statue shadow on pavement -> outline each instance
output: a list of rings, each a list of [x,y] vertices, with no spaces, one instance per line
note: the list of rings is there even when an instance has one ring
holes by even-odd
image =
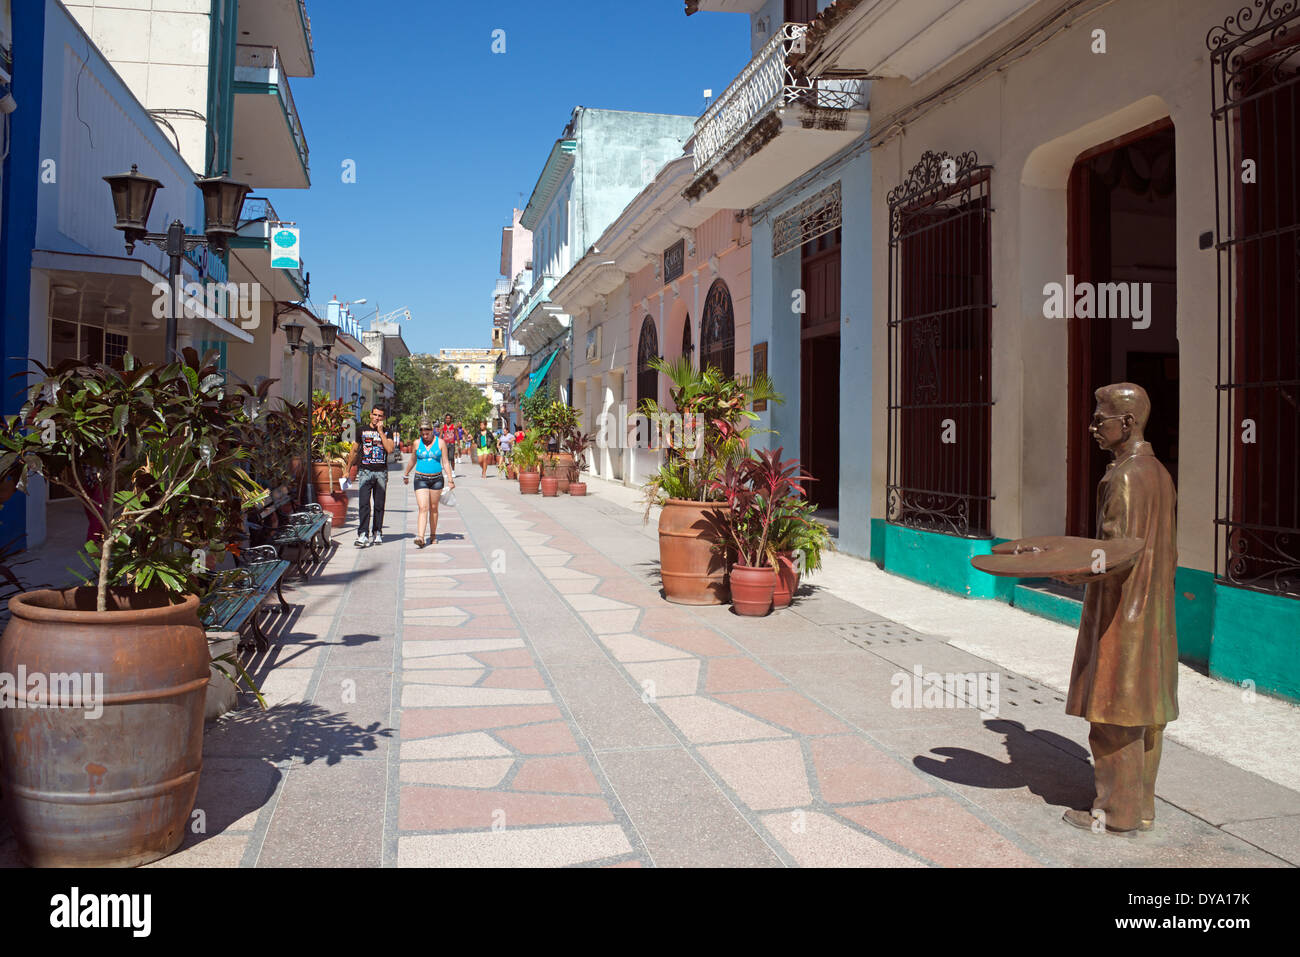
[[[958,747],[936,747],[929,751],[943,760],[921,755],[913,757],[913,764],[920,771],[953,784],[980,788],[1007,790],[1024,788],[1048,804],[1066,808],[1082,806],[1092,800],[1093,792],[1092,770],[1088,758],[1088,751],[1069,739],[1048,730],[1029,731],[1018,721],[992,719],[982,722],[987,730],[1004,736],[1005,761],[985,753]]]

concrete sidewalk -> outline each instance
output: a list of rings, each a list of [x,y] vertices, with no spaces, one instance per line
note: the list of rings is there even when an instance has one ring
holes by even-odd
[[[208,726],[198,804],[205,828],[159,866],[592,866],[1076,866],[1102,865],[1283,866],[1300,862],[1300,797],[1284,770],[1255,773],[1171,734],[1161,771],[1156,831],[1129,840],[1074,830],[1059,821],[1064,808],[1088,806],[1092,796],[1085,721],[1063,715],[1062,692],[1048,681],[1055,645],[1005,642],[1006,630],[1072,646],[1073,631],[993,603],[911,594],[867,563],[834,555],[793,607],[762,619],[741,619],[724,607],[689,608],[660,598],[654,523],[643,527],[632,491],[592,480],[587,499],[521,497],[516,484],[466,471],[457,481],[458,508],[443,508],[437,545],[416,550],[414,496],[392,472],[385,545],[354,550],[350,526],[334,534],[340,547],[317,577],[286,595],[293,606],[256,671],[273,709],[240,711]],[[924,673],[998,675],[997,714],[979,711],[962,691],[897,704],[916,667]],[[1295,708],[1257,698],[1258,733],[1295,736]],[[1195,688],[1184,694],[1182,723],[1203,706]],[[12,841],[0,838],[0,856],[13,860]],[[1024,666],[996,662],[1026,654]]]

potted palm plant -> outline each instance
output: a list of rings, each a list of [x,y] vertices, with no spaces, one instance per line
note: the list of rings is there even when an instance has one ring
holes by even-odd
[[[353,443],[344,439],[344,430],[352,420],[351,406],[343,399],[330,400],[328,393],[318,389],[313,395],[312,424],[312,454],[313,484],[319,503],[332,517],[334,527],[342,526],[346,520],[348,497],[341,487],[341,480],[346,473],[348,460]]]
[[[669,432],[665,461],[645,486],[646,522],[654,505],[662,506],[658,525],[661,579],[666,600],[684,604],[721,604],[728,601],[726,565],[712,547],[708,514],[722,498],[714,484],[728,465],[741,461],[756,430],[751,424],[759,417],[751,410],[755,401],[783,402],[766,376],[729,378],[712,365],[697,370],[686,357],[672,362],[658,358],[651,360],[651,367],[670,378],[670,395],[675,413],[648,399],[641,405],[644,413],[661,422],[678,413],[685,425],[679,436]]]
[[[142,366],[128,353],[120,368],[70,359],[51,369],[36,362],[43,375],[18,416],[8,416],[0,433],[0,478],[14,478],[24,490],[35,475],[68,491],[99,523],[103,531],[83,548],[90,568],[85,586],[31,591],[9,599],[10,620],[0,640],[0,673],[86,678],[84,682],[22,689],[24,708],[0,708],[0,765],[10,820],[25,858],[40,866],[133,866],[163,857],[180,845],[195,797],[201,765],[204,702],[211,654],[197,612],[206,552],[228,526],[232,516],[266,495],[245,473],[247,415],[243,397],[226,387],[224,374],[187,347],[183,360],[162,366]]]
[[[529,429],[525,434],[524,439],[516,442],[512,460],[518,470],[519,483],[521,494],[534,494],[538,492],[541,479],[540,465],[541,461],[540,435],[536,429]]]

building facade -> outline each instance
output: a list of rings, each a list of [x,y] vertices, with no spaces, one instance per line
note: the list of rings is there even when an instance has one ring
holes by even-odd
[[[1300,417],[1290,396],[1298,376],[1300,283],[1294,265],[1296,158],[1277,146],[1294,135],[1300,69],[1300,17],[1292,5],[1265,3],[1252,8],[1220,0],[1088,2],[960,2],[908,9],[844,0],[812,26],[800,67],[812,76],[872,75],[871,198],[877,241],[855,267],[873,273],[870,515],[872,553],[887,569],[962,594],[1003,599],[1071,621],[1080,613],[1076,595],[982,577],[968,562],[1000,541],[1041,534],[1095,535],[1095,489],[1107,463],[1087,435],[1097,386],[1120,380],[1142,384],[1153,402],[1146,436],[1174,476],[1179,493],[1177,623],[1181,656],[1221,677],[1300,698],[1300,498],[1296,454]]]

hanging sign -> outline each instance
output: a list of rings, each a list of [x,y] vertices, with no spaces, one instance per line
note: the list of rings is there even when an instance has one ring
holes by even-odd
[[[300,252],[300,230],[295,227],[273,227],[271,233],[271,266],[275,268],[297,269],[301,267]]]

